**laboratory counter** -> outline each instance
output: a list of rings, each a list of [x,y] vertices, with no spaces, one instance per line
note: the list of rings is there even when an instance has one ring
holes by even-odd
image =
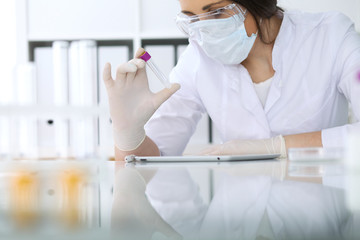
[[[318,161],[294,162],[279,159],[255,161],[200,163],[131,163],[108,161],[96,159],[77,161],[0,161],[0,239],[36,239],[133,239],[291,239],[360,239],[360,205],[358,201],[360,178],[341,161]]]

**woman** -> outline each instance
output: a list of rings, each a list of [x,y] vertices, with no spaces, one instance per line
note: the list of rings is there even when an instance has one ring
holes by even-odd
[[[285,157],[287,149],[293,147],[343,147],[348,133],[360,128],[360,123],[346,125],[348,116],[347,102],[351,102],[356,118],[360,119],[360,87],[355,78],[360,66],[360,36],[355,32],[353,24],[346,16],[335,12],[315,14],[296,12],[285,12],[277,6],[277,0],[180,0],[182,12],[177,17],[178,26],[189,35],[189,45],[171,74],[172,87],[155,94],[149,91],[144,61],[136,58],[118,67],[116,79],[112,79],[110,65],[106,65],[104,71],[104,80],[108,91],[111,116],[113,121],[116,156],[118,160],[129,154],[144,155],[181,155],[202,114],[207,112],[212,119],[221,136],[224,143],[204,150],[203,154],[225,154],[278,153]],[[140,49],[135,56],[137,57],[144,51]]]

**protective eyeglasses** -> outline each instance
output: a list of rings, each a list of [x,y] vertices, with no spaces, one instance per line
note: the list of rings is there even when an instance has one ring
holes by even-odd
[[[230,33],[237,29],[237,28],[244,23],[246,15],[246,11],[242,10],[237,4],[231,4],[224,7],[205,13],[197,15],[189,16],[183,13],[179,13],[176,18],[176,22],[179,29],[187,35],[190,36],[192,35],[192,30],[196,29],[196,25],[201,26],[201,24],[197,24],[202,21],[207,21],[207,26],[210,20],[217,20],[226,19],[226,26],[225,31]],[[211,31],[211,29],[207,29],[207,31]]]

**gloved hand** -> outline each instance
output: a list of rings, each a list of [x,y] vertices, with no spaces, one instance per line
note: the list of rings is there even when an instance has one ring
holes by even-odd
[[[165,101],[180,88],[180,84],[172,84],[171,88],[166,88],[155,94],[150,91],[145,68],[145,63],[142,59],[135,58],[130,61],[119,66],[117,70],[116,79],[114,80],[111,75],[111,66],[108,62],[105,66],[103,74],[103,78],[107,91],[109,100],[110,110],[114,133],[114,139],[116,147],[120,150],[125,151],[132,151],[139,147],[146,137],[144,126],[149,119],[160,106]],[[141,48],[136,52],[136,57],[138,57],[145,50]]]
[[[206,149],[202,151],[201,155],[232,155],[255,154],[281,154],[280,158],[286,158],[287,154],[285,142],[284,137],[280,135],[273,138],[268,139],[254,140],[235,140],[229,141],[223,144],[213,146]]]

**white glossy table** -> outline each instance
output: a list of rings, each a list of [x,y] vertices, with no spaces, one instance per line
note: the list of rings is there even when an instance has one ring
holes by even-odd
[[[340,162],[320,162],[294,163],[282,160],[247,161],[227,163],[175,163],[127,164],[123,162],[96,161],[68,162],[61,161],[43,162],[1,162],[0,205],[0,235],[8,239],[35,237],[39,239],[51,238],[62,239],[151,239],[182,239],[221,239],[360,239],[360,212],[357,204],[351,203],[351,199],[359,189],[356,177],[347,177],[345,165]],[[20,208],[37,206],[31,215]],[[30,185],[19,185],[22,176]],[[36,188],[36,194],[32,195],[31,185]],[[34,200],[37,204],[29,204]]]

